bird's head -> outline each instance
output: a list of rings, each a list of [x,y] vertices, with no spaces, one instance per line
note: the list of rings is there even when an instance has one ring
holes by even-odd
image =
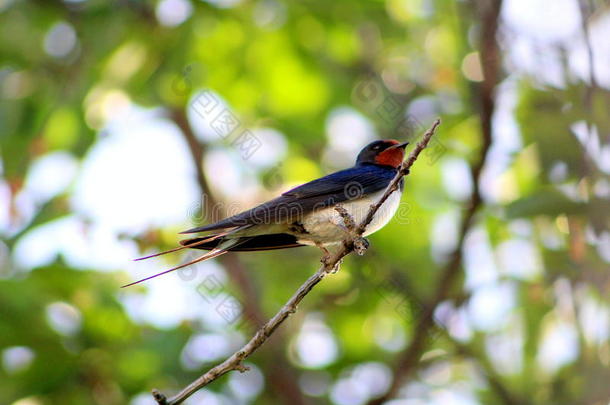
[[[404,150],[408,143],[408,142],[401,143],[396,140],[391,139],[389,140],[380,140],[372,142],[363,148],[358,155],[356,163],[357,165],[364,164],[373,164],[398,168],[404,159],[405,150]]]

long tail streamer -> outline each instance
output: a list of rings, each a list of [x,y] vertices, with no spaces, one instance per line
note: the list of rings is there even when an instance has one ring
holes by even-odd
[[[138,284],[140,283],[177,270],[200,262],[220,256],[228,252],[228,249],[239,245],[245,242],[251,238],[240,238],[238,239],[234,239],[227,241],[223,244],[224,246],[216,248],[197,258],[188,262],[161,272],[139,280],[122,286],[121,288],[123,288]]]

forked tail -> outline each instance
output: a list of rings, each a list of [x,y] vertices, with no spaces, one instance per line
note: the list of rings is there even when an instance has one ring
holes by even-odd
[[[195,259],[188,262],[161,272],[139,280],[122,286],[121,288],[128,287],[157,277],[191,265],[220,256],[226,253],[232,247],[240,243],[241,238],[236,239],[231,239],[221,242],[218,247],[214,248],[208,252],[201,256]],[[174,249],[174,251],[178,249]]]

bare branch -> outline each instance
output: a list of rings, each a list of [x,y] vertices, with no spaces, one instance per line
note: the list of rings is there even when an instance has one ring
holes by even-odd
[[[254,336],[240,349],[222,363],[214,367],[190,384],[175,396],[169,399],[157,390],[153,390],[153,396],[159,405],[171,405],[180,404],[194,393],[223,375],[234,370],[245,371],[243,361],[255,352],[291,314],[296,312],[297,306],[314,287],[328,274],[338,267],[340,261],[354,250],[355,240],[361,237],[366,227],[372,220],[376,212],[392,193],[398,189],[401,180],[409,171],[421,152],[425,149],[440,123],[438,118],[410,154],[408,158],[400,167],[397,173],[378,202],[372,205],[365,219],[354,229],[354,219],[344,210],[338,209],[344,220],[347,228],[353,231],[354,237],[347,239],[341,248],[327,258],[319,269],[301,286],[278,312],[256,332]]]

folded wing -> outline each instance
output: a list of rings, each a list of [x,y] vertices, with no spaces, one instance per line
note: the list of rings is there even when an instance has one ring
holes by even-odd
[[[396,174],[396,170],[390,167],[384,167],[372,165],[363,165],[337,172],[294,188],[276,198],[251,209],[214,223],[182,232],[183,234],[260,224],[286,223],[296,220],[312,211],[350,200],[384,189]]]

